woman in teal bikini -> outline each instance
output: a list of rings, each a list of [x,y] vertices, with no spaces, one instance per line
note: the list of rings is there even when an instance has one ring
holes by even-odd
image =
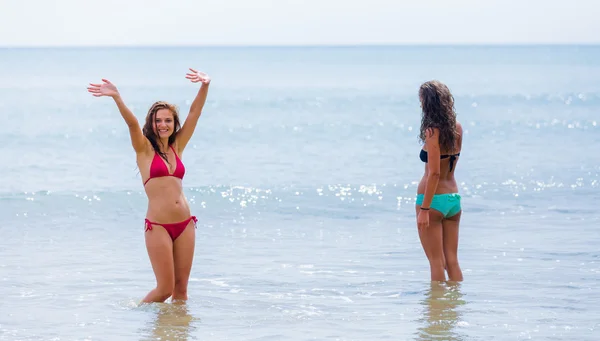
[[[422,119],[420,131],[420,139],[425,144],[420,153],[420,159],[426,163],[425,172],[418,186],[416,205],[417,222],[420,240],[430,264],[431,281],[446,281],[446,269],[450,281],[463,281],[463,276],[458,261],[457,255],[460,217],[461,213],[461,198],[458,192],[458,188],[454,175],[462,144],[462,126],[457,122],[454,107],[454,99],[448,87],[439,81],[430,81],[420,85],[419,94],[422,110]]]

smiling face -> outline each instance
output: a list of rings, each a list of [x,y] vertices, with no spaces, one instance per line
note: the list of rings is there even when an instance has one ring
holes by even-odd
[[[173,144],[175,141],[176,135],[181,127],[179,122],[178,111],[176,106],[163,101],[159,101],[154,103],[148,112],[143,129],[143,133],[149,140],[156,151],[160,150],[159,143],[163,148]]]
[[[155,115],[153,129],[154,127],[154,133],[161,139],[167,139],[173,134],[174,130],[174,116],[171,110],[167,109],[168,108],[163,108],[158,110]]]

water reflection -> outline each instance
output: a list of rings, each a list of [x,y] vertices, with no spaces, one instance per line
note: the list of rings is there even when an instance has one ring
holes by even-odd
[[[459,283],[449,283],[431,282],[430,288],[421,304],[425,307],[423,316],[418,322],[422,326],[418,328],[417,336],[417,340],[427,341],[434,340],[463,341],[463,337],[455,328],[460,319],[460,314],[456,308],[466,302],[462,299],[462,295]]]
[[[199,320],[190,314],[186,303],[154,303],[152,306],[156,313],[156,315],[152,323],[141,340],[146,341],[154,340],[169,341],[188,341],[192,330],[192,322]]]

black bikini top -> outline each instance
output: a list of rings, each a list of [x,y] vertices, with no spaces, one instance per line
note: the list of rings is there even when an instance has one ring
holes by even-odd
[[[460,152],[456,154],[445,154],[440,156],[440,159],[450,158],[450,166],[449,170],[452,171],[453,167],[453,165],[457,157],[460,156]],[[420,156],[421,161],[427,163],[428,159],[428,154],[426,150],[421,149]]]

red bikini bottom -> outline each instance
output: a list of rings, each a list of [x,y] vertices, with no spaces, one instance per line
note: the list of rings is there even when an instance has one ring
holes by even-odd
[[[193,220],[196,224],[197,220],[196,216],[191,216],[191,217],[182,222],[174,223],[157,223],[149,221],[147,218],[145,219],[146,231],[152,230],[152,225],[158,225],[164,227],[174,242],[177,239],[185,229],[190,221]]]

